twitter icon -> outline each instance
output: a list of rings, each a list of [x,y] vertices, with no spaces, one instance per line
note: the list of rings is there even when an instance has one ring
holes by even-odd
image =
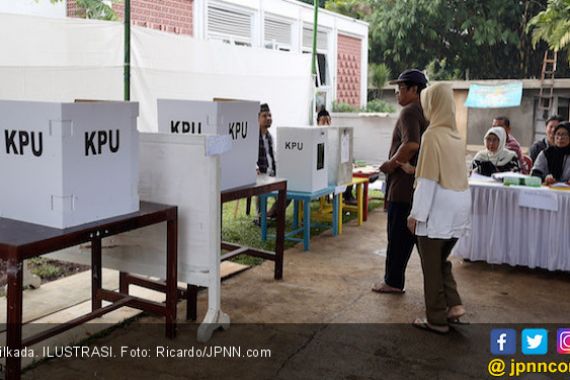
[[[523,329],[521,335],[522,353],[526,355],[543,355],[547,354],[548,350],[548,334],[547,330],[543,329]]]

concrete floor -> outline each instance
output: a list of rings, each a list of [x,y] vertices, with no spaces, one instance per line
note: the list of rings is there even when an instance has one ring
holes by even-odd
[[[386,214],[378,210],[369,214],[369,220],[360,227],[353,223],[346,225],[343,234],[335,238],[329,232],[313,239],[310,252],[303,252],[299,246],[286,251],[283,281],[272,280],[272,263],[268,262],[224,281],[222,288],[222,309],[231,316],[232,324],[229,330],[216,332],[208,346],[241,347],[243,356],[245,349],[271,349],[271,358],[237,358],[218,355],[214,358],[156,358],[156,346],[185,349],[204,348],[196,339],[197,324],[181,324],[176,340],[165,340],[159,318],[146,317],[93,342],[97,346],[112,346],[117,358],[73,358],[49,360],[26,372],[23,379],[204,379],[228,377],[242,379],[474,379],[489,378],[486,365],[493,358],[489,352],[489,331],[500,324],[509,323],[519,330],[525,327],[545,327],[551,330],[549,345],[553,360],[565,359],[555,354],[555,327],[570,327],[570,275],[563,273],[454,261],[454,273],[472,325],[456,327],[448,336],[439,336],[412,328],[409,323],[415,318],[424,316],[422,275],[418,255],[414,253],[407,269],[406,295],[380,295],[370,291],[372,283],[383,278],[386,241]],[[121,346],[151,350],[150,358],[138,358],[128,354],[120,355]],[[201,291],[199,298],[199,320],[203,317],[206,307],[206,293]],[[535,374],[519,378],[532,379],[559,378]],[[179,316],[184,317],[185,303],[180,303]]]

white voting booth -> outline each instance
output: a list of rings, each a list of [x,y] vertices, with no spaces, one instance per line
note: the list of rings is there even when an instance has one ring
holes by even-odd
[[[227,152],[232,146],[230,138],[226,136],[201,136],[140,133],[140,172],[139,193],[142,200],[178,206],[178,281],[208,288],[208,311],[204,320],[198,330],[198,340],[207,341],[215,330],[220,327],[228,329],[230,321],[229,316],[221,311],[220,246],[221,207],[220,190],[220,154]],[[166,278],[166,241],[165,232],[166,224],[147,227],[103,240],[103,267],[160,278]],[[89,263],[88,247],[82,246],[79,250],[86,250],[85,254],[78,253],[78,247],[54,253],[55,258],[78,262]]]
[[[139,210],[139,199],[137,191],[138,175],[138,156],[139,136],[136,123],[139,110],[137,103],[116,102],[61,103],[18,101],[0,101],[0,212],[0,216],[56,228],[65,228],[133,212]]]
[[[327,148],[327,156],[328,184],[331,186],[340,186],[350,184],[352,181],[353,144],[353,127],[334,127],[328,127],[327,132],[328,139]]]
[[[328,159],[326,152],[327,139],[327,127],[309,127],[277,127],[277,176],[288,180],[287,189],[291,191],[310,192],[321,190],[328,187],[327,161]]]
[[[245,101],[199,101],[158,99],[158,129],[160,133],[184,134],[230,135],[233,145],[232,150],[221,156],[221,191],[233,188],[250,185],[256,183],[256,165],[258,153],[259,129],[257,117],[259,110],[259,102]]]

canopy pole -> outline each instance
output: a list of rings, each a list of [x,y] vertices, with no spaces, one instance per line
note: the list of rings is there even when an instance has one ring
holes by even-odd
[[[130,33],[131,18],[130,9],[130,0],[125,0],[124,15],[124,98],[125,102],[130,100]]]
[[[314,17],[313,28],[312,51],[312,59],[311,68],[313,83],[316,83],[316,79],[317,73],[317,40],[318,20],[318,16],[319,0],[314,0]],[[315,100],[316,88],[316,84],[315,85],[315,91],[313,91],[310,109],[310,119],[309,121],[310,125],[313,125],[314,119],[315,106],[316,106]]]

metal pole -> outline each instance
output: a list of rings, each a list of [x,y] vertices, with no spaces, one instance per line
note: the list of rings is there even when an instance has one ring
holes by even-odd
[[[318,19],[318,0],[314,0],[314,17],[313,30],[312,51],[312,74],[315,75],[317,74],[316,61],[317,39]]]
[[[318,20],[318,16],[319,0],[314,0],[314,16],[313,29],[312,52],[312,62],[311,66],[312,74],[313,81],[316,81],[317,71],[317,40]],[[315,91],[312,97],[310,111],[310,121],[311,126],[313,124],[315,103]]]
[[[130,10],[130,0],[125,0],[124,15],[124,100],[129,102],[130,98],[130,25],[131,21]]]

